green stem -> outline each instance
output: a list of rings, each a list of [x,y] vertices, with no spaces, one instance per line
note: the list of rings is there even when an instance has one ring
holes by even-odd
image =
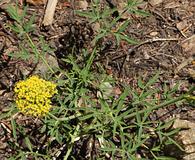
[[[194,101],[195,100],[195,96],[191,95],[195,90],[195,86],[193,86],[193,88],[192,86],[188,92],[189,93],[185,95],[184,98],[188,100],[193,100]]]
[[[63,159],[63,160],[67,160],[72,150],[73,146],[74,143],[78,135],[79,130],[80,126],[80,124],[77,124],[76,128],[72,136],[71,137],[70,147],[69,147],[67,152],[66,153],[66,154]]]
[[[73,146],[72,143],[68,149],[68,151],[67,151],[65,156],[64,156],[63,160],[67,160],[72,150]]]
[[[27,37],[32,49],[35,51],[35,52],[47,66],[52,73],[54,74],[55,72],[50,66],[43,56],[41,54],[37,49],[32,40],[28,34],[29,33],[26,33],[26,37]],[[58,77],[57,76],[57,78],[58,78]]]
[[[60,118],[57,117],[50,113],[47,114],[58,121],[67,121],[73,119],[74,119],[81,116],[83,114],[79,113],[75,114],[77,115],[72,115],[68,117]]]
[[[186,95],[188,95],[192,94],[195,90],[195,86],[194,86],[191,88],[190,89]]]

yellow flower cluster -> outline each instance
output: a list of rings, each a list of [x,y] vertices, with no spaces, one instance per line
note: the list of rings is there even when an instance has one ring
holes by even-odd
[[[52,83],[53,82],[46,81],[42,79],[37,76],[32,76],[26,80],[17,82],[16,86],[15,86],[14,90],[16,97],[16,104],[19,110],[23,113],[27,115],[38,116],[38,117],[43,116],[48,113],[51,108],[51,98],[56,92],[57,94],[56,84]]]

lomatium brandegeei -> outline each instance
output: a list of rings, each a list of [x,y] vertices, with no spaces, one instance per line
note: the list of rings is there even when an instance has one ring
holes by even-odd
[[[15,94],[16,102],[17,107],[23,114],[28,115],[39,117],[46,115],[50,110],[52,106],[51,103],[51,99],[53,96],[53,95],[57,93],[56,84],[52,83],[54,82],[47,81],[35,75],[28,78],[28,79],[17,82],[14,89]]]

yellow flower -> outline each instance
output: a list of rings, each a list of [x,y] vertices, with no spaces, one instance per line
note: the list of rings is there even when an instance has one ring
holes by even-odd
[[[49,112],[52,106],[51,105],[51,97],[55,94],[57,93],[56,84],[53,83],[42,79],[37,76],[32,76],[26,80],[20,81],[16,83],[14,90],[16,97],[16,104],[19,110],[23,113],[27,115],[38,116],[38,117],[43,116]]]

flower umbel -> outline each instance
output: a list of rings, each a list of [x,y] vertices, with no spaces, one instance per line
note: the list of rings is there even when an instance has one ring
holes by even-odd
[[[37,76],[33,76],[25,80],[17,82],[16,86],[15,86],[14,90],[16,97],[16,104],[19,110],[23,113],[27,115],[38,116],[38,117],[43,116],[48,113],[52,106],[51,105],[51,98],[56,92],[57,94],[56,84],[53,83],[42,79]]]

